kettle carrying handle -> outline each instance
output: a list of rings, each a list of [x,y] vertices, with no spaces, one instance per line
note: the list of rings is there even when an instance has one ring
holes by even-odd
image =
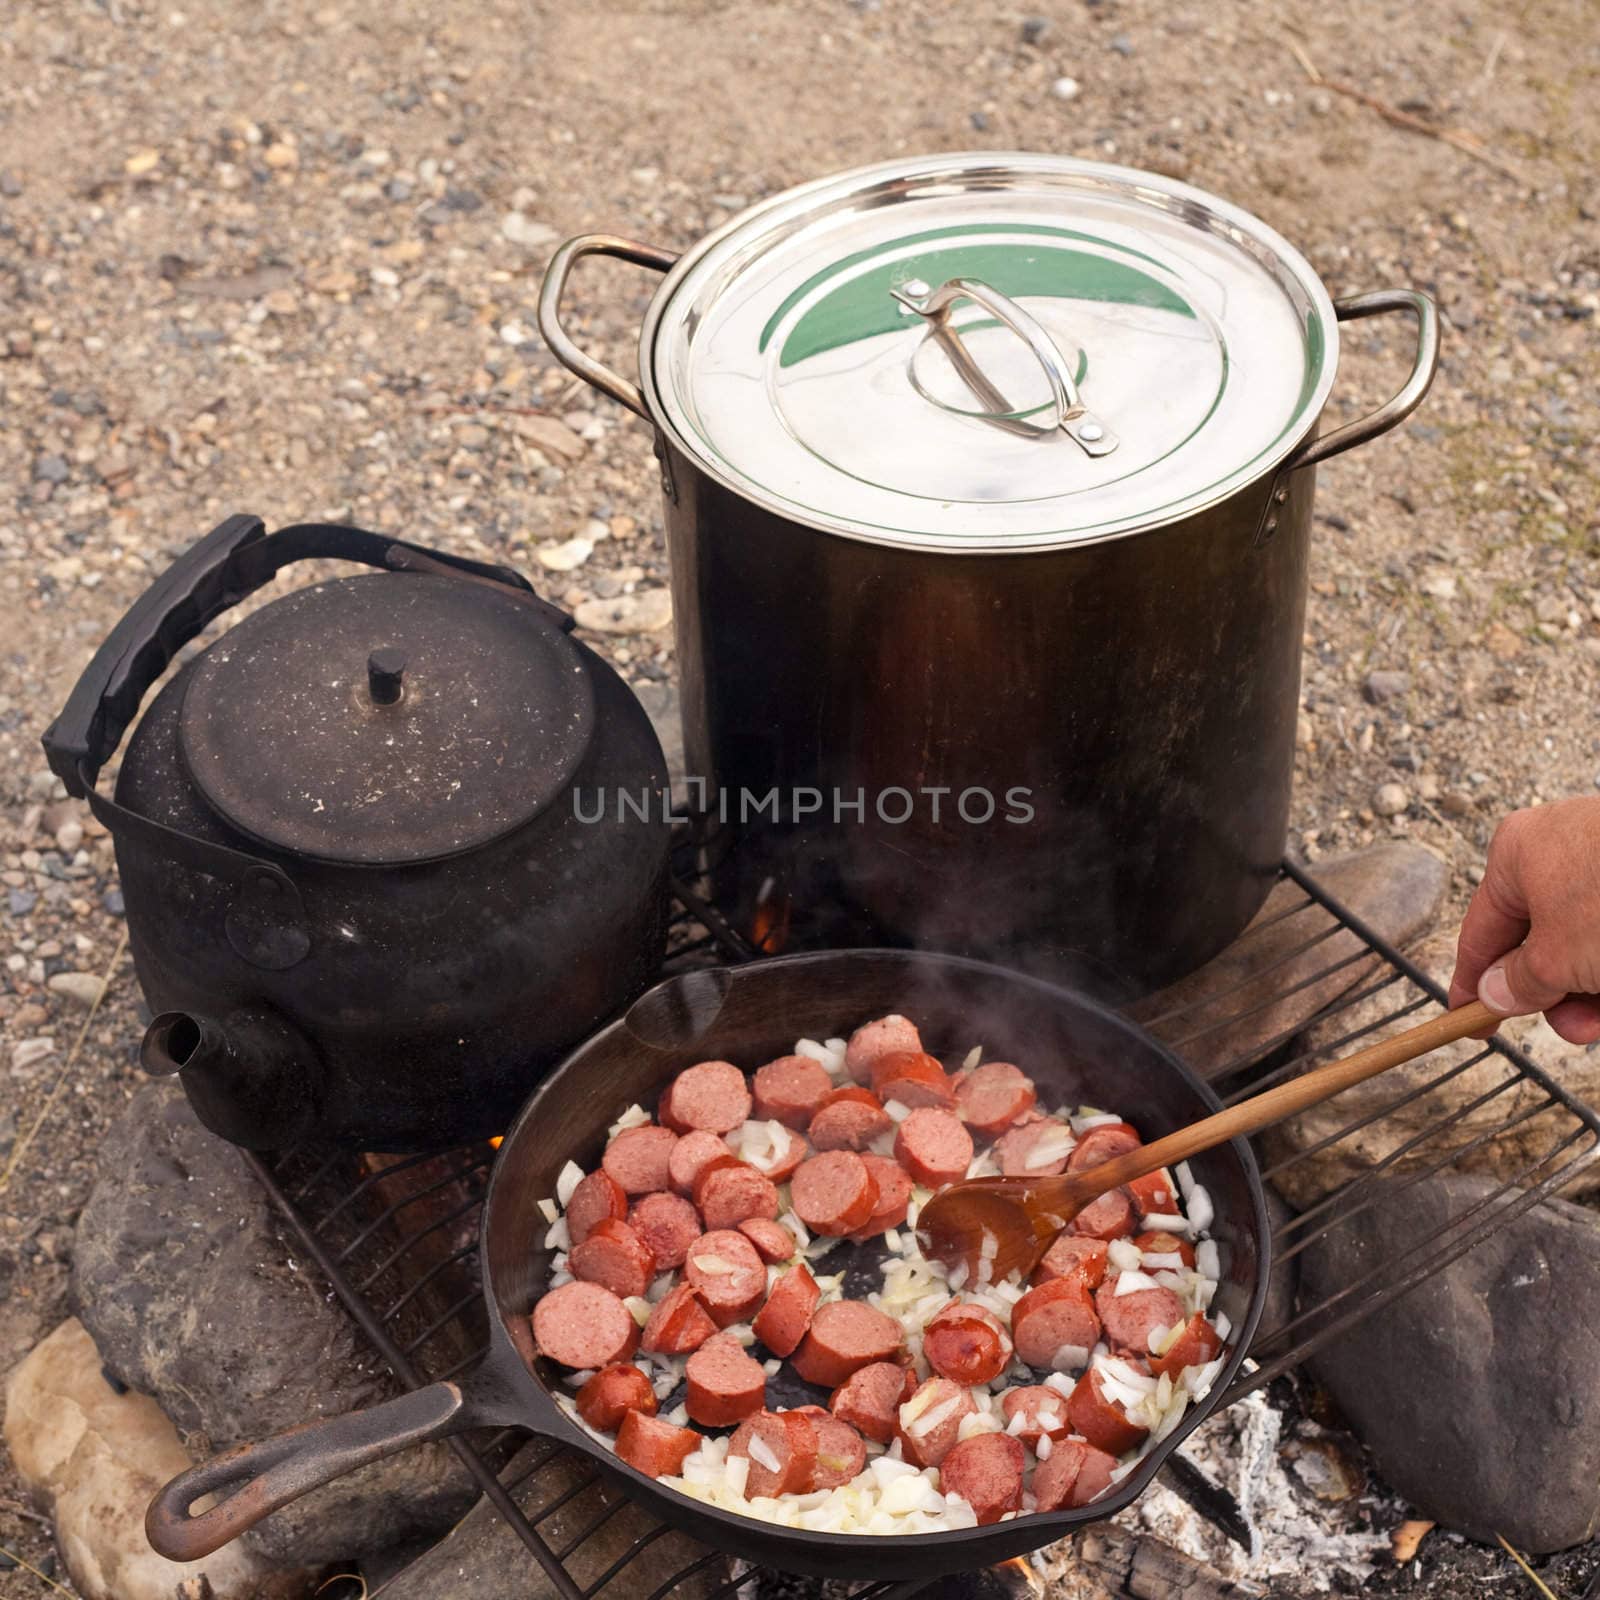
[[[42,741],[50,767],[73,796],[87,800],[94,815],[115,835],[138,836],[213,876],[245,885],[264,878],[275,893],[294,894],[281,869],[251,854],[183,833],[134,813],[95,790],[99,770],[114,752],[144,697],[179,651],[221,613],[261,587],[288,563],[309,558],[348,560],[393,571],[436,574],[488,584],[527,603],[564,631],[574,626],[571,616],[536,596],[525,578],[514,570],[432,550],[348,525],[311,523],[291,525],[269,536],[260,517],[240,514],[227,519],[178,558],[131,607],[96,652]]]

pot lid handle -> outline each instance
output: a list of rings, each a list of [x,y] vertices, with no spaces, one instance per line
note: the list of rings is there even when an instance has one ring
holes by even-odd
[[[988,410],[979,414],[983,420],[1022,436],[1044,438],[1061,429],[1091,457],[1105,456],[1117,448],[1119,440],[1106,424],[1087,408],[1059,348],[1044,327],[1013,300],[979,279],[953,278],[932,290],[924,280],[910,279],[891,289],[892,296],[904,307],[929,321],[928,337],[939,342],[957,373]],[[984,374],[950,321],[951,309],[962,299],[979,305],[1025,344],[1043,369],[1050,386],[1055,419],[1046,427],[1028,421]],[[914,363],[909,371],[912,384],[931,404],[944,405],[919,382]]]

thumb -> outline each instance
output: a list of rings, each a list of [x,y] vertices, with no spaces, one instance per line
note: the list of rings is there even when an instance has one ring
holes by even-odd
[[[1566,998],[1569,988],[1545,952],[1530,939],[1493,964],[1484,972],[1479,985],[1479,998],[1492,1009],[1504,1016],[1528,1015],[1548,1010]]]

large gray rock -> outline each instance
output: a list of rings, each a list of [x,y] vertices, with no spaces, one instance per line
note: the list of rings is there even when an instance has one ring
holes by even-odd
[[[1168,1043],[1202,1076],[1212,1077],[1265,1056],[1300,1029],[1324,1007],[1371,976],[1378,964],[1357,937],[1338,928],[1333,918],[1318,905],[1304,906],[1305,893],[1290,880],[1276,886],[1253,922],[1236,941],[1201,969],[1131,1008],[1129,1015]],[[1390,841],[1318,862],[1311,871],[1317,882],[1381,936],[1402,949],[1431,925],[1442,903],[1449,876],[1445,863],[1422,846],[1404,841]]]
[[[1600,1361],[1595,1358],[1594,1330],[1600,1325],[1600,1221],[1584,1208],[1551,1199],[1495,1230],[1483,1244],[1316,1353],[1310,1363],[1373,1456],[1380,1474],[1424,1515],[1488,1543],[1500,1534],[1519,1548],[1545,1554],[1591,1538],[1600,1530]],[[1454,1175],[1424,1179],[1344,1223],[1307,1250],[1301,1276],[1308,1293],[1321,1296],[1352,1283],[1463,1214],[1495,1187],[1491,1179]]]
[[[655,1517],[630,1501],[618,1482],[569,1449],[551,1457],[550,1442],[537,1438],[521,1450],[501,1476],[503,1482],[516,1485],[513,1498],[550,1547],[561,1550],[578,1540],[564,1564],[581,1589],[586,1589],[626,1555],[631,1545],[657,1525]],[[488,1499],[481,1500],[442,1541],[372,1592],[372,1600],[494,1600],[515,1595],[518,1600],[550,1600],[557,1592],[525,1544]],[[686,1569],[711,1552],[676,1529],[649,1544],[615,1579],[614,1592],[646,1594],[666,1585],[669,1574]],[[728,1581],[732,1564],[725,1559],[710,1562],[671,1590],[673,1600],[705,1600]]]
[[[1565,1108],[1541,1110],[1547,1094],[1496,1053],[1474,1061],[1484,1048],[1480,1041],[1468,1040],[1443,1047],[1418,1060],[1387,1071],[1273,1127],[1261,1137],[1267,1165],[1299,1157],[1274,1175],[1273,1183],[1296,1208],[1305,1209],[1381,1161],[1391,1158],[1396,1172],[1438,1163],[1445,1150],[1463,1148],[1453,1167],[1509,1180],[1534,1168],[1577,1124]],[[1415,1025],[1425,1013],[1413,1013],[1388,1021],[1390,1013],[1416,996],[1409,986],[1390,985],[1305,1033],[1305,1052],[1325,1051],[1321,1059],[1374,1042]],[[1578,1097],[1591,1103],[1600,1097],[1600,1047],[1586,1049],[1561,1040],[1540,1016],[1508,1019],[1499,1031]],[[1414,962],[1443,986],[1448,983],[1455,962],[1455,931],[1430,936],[1412,955]],[[1599,1161],[1583,1169],[1567,1192],[1586,1193],[1600,1186]]]
[[[102,1149],[97,1182],[78,1221],[72,1279],[72,1307],[93,1338],[112,1374],[161,1405],[196,1459],[322,1418],[376,1403],[398,1392],[343,1309],[295,1259],[264,1191],[237,1150],[201,1127],[176,1084],[161,1082],[142,1087]],[[267,1557],[309,1563],[357,1558],[422,1532],[442,1532],[472,1503],[476,1488],[446,1443],[402,1452],[314,1492],[266,1518],[247,1538]]]

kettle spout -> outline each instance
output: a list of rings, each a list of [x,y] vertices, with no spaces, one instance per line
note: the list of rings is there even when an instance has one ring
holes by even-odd
[[[234,1144],[257,1150],[284,1149],[305,1135],[317,1119],[322,1066],[311,1044],[283,1017],[265,1008],[242,1008],[219,1020],[205,1014],[170,1010],[154,1017],[141,1042],[141,1063],[152,1076],[178,1075],[197,1117],[210,1131]]]

